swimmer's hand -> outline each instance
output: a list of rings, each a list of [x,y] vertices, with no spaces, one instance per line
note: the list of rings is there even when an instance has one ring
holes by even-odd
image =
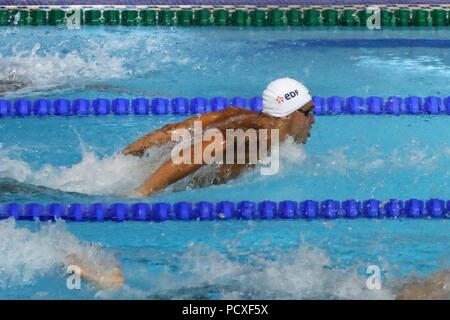
[[[145,145],[140,141],[142,139],[140,139],[127,146],[122,152],[122,154],[126,155],[141,156],[143,155],[145,149]]]
[[[122,194],[125,197],[133,199],[140,198],[144,196],[137,190],[139,189],[135,189],[135,190],[128,191]]]
[[[147,148],[165,143],[169,141],[171,137],[170,133],[166,132],[162,130],[157,131],[153,132],[142,137],[137,140],[126,147],[122,152],[125,155],[142,156]]]
[[[92,283],[99,289],[115,289],[124,286],[124,278],[123,273],[120,266],[108,266],[105,269],[104,266],[96,266],[88,261],[84,261],[77,256],[73,254],[69,254],[66,258],[65,265],[74,265],[79,267],[81,271],[80,277]]]

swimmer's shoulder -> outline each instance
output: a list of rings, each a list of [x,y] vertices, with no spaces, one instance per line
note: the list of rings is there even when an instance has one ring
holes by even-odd
[[[190,123],[197,121],[203,121],[207,124],[211,125],[225,122],[234,121],[238,121],[251,122],[255,123],[262,122],[271,121],[271,118],[261,112],[246,109],[238,107],[231,106],[219,111],[214,111],[194,116],[186,120]]]
[[[242,108],[240,107],[231,106],[221,111],[216,111],[224,115],[230,116],[239,115],[241,115],[262,116],[264,114],[263,113],[256,111],[251,110]]]

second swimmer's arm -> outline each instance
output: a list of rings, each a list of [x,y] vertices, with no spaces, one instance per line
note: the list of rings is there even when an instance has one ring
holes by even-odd
[[[109,266],[98,265],[93,261],[82,259],[78,256],[74,254],[70,254],[66,256],[64,263],[67,266],[71,265],[76,266],[80,269],[80,277],[94,284],[97,288],[102,289],[112,289],[122,287],[124,283],[124,278],[123,273],[119,265],[107,265]]]
[[[450,299],[450,270],[443,270],[438,272],[437,272],[430,275],[424,279],[417,281],[411,282],[405,285],[397,291],[396,298],[398,300],[417,300],[428,299],[439,300]]]

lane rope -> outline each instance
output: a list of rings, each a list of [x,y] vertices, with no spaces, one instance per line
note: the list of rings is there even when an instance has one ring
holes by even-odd
[[[200,114],[213,111],[219,111],[232,106],[258,111],[262,110],[263,101],[261,97],[257,96],[248,99],[241,97],[228,98],[224,97],[215,97],[210,99],[202,97],[189,98],[179,97],[170,99],[166,98],[135,98],[131,99],[125,98],[106,99],[100,98],[90,100],[81,98],[73,100],[65,99],[48,100],[44,99],[33,100],[25,99],[10,100],[0,99],[0,118],[10,117],[49,116],[84,116],[93,115],[97,116],[114,115],[163,115],[168,114],[179,115]],[[313,96],[315,107],[314,114],[319,115],[338,115],[347,114],[356,115],[360,114],[383,115],[416,115],[421,114],[444,115],[450,115],[450,97],[443,98],[435,96],[422,97],[418,96],[401,97],[393,96],[387,98],[372,96],[366,98],[358,96],[343,97],[339,96],[323,97]]]
[[[76,203],[67,205],[60,203],[43,204],[35,203],[22,204],[16,203],[7,203],[0,206],[0,219],[13,218],[17,220],[27,220],[54,221],[59,219],[76,222],[90,221],[94,222],[109,221],[123,222],[128,221],[150,221],[159,222],[170,220],[193,221],[228,220],[232,219],[245,220],[300,219],[353,219],[360,218],[383,219],[401,219],[405,218],[428,219],[450,219],[450,200],[432,199],[428,200],[410,199],[405,201],[392,199],[387,201],[382,201],[374,199],[359,201],[353,199],[340,202],[328,199],[320,202],[312,200],[296,201],[283,201],[277,202],[265,200],[260,202],[244,201],[237,202],[223,201],[215,203],[206,201],[194,202],[177,202],[172,204],[164,202],[148,203],[119,203],[107,204],[103,203],[85,204]]]
[[[285,26],[326,26],[330,27],[339,26],[366,26],[368,21],[372,21],[373,12],[366,9],[367,4],[341,6],[325,5],[306,6],[292,5],[270,5],[266,6],[247,4],[226,6],[219,3],[210,5],[191,5],[187,2],[183,5],[153,5],[107,6],[103,5],[95,6],[75,6],[76,3],[68,3],[65,7],[48,5],[24,6],[6,6],[0,7],[0,26],[22,25],[40,26],[47,25],[58,26],[74,24],[73,18],[77,19],[76,23],[80,25],[97,26],[95,25],[152,26],[253,26],[257,27],[264,26],[280,27]],[[380,27],[401,26],[399,27],[423,27],[428,26],[443,27],[449,25],[449,7],[447,3],[431,5],[380,6]]]

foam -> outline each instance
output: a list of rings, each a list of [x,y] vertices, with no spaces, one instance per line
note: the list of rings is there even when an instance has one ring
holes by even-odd
[[[377,57],[363,55],[351,59],[358,61],[357,62],[357,66],[369,66],[372,68],[386,69],[395,72],[396,70],[399,72],[403,72],[407,70],[411,72],[420,73],[424,72],[429,73],[440,73],[445,76],[449,74],[450,69],[442,58],[437,57],[426,54],[414,57],[414,59],[410,58],[406,53],[402,56],[398,56],[391,54],[386,55],[381,58]]]
[[[78,163],[71,166],[55,166],[46,164],[37,170],[33,170],[29,164],[19,159],[11,159],[11,151],[0,148],[0,177],[14,179],[18,181],[68,192],[76,192],[85,194],[108,195],[120,195],[125,196],[131,193],[132,190],[138,186],[166,159],[165,155],[170,154],[166,149],[170,146],[152,149],[142,158],[123,155],[119,153],[101,158],[97,156],[94,152],[87,150],[82,143],[82,160]]]
[[[306,161],[302,171],[303,174],[319,176],[340,174],[345,175],[351,172],[359,172],[365,175],[381,170],[385,170],[390,172],[395,171],[399,172],[405,170],[417,169],[420,168],[421,172],[431,172],[438,169],[439,161],[449,157],[450,153],[445,153],[445,147],[440,154],[431,148],[420,144],[415,141],[409,141],[408,143],[399,146],[387,153],[382,153],[376,145],[367,148],[363,154],[355,156],[351,154],[352,149],[348,146],[330,149],[324,154],[310,154]]]
[[[9,149],[5,149],[0,143],[0,177],[12,178],[18,181],[25,181],[28,177],[32,175],[32,171],[29,165],[25,162],[21,160],[13,159],[11,158],[11,154],[13,150]]]
[[[109,156],[101,157],[90,151],[80,142],[82,146],[82,159],[79,163],[69,166],[54,166],[47,163],[37,170],[33,170],[29,164],[19,159],[13,159],[14,147],[10,149],[0,148],[0,177],[14,179],[18,181],[68,192],[75,192],[94,195],[108,195],[131,196],[133,190],[137,187],[169,157],[171,145],[167,144],[161,147],[149,149],[144,157],[125,156],[119,153]],[[366,175],[382,170],[399,171],[421,168],[421,172],[428,173],[438,168],[438,161],[449,157],[450,153],[443,152],[438,156],[432,149],[413,141],[394,149],[388,154],[382,154],[376,146],[370,148],[360,156],[355,157],[349,154],[351,148],[345,147],[328,150],[325,154],[307,153],[306,148],[296,143],[292,139],[288,139],[280,145],[280,172],[274,176],[260,176],[258,168],[247,172],[232,183],[246,184],[265,181],[269,179],[285,177],[300,170],[302,175],[315,176],[346,175],[350,172]],[[190,176],[173,185],[168,192],[188,189],[192,187],[189,183]],[[197,179],[201,178],[206,181],[213,173],[213,169],[205,167],[194,175]]]
[[[56,276],[64,274],[63,266],[65,259],[68,254],[74,254],[83,259],[88,259],[94,263],[95,267],[102,271],[106,265],[111,265],[116,263],[114,258],[110,253],[106,251],[98,244],[91,244],[82,242],[67,230],[63,222],[59,222],[52,224],[41,224],[37,226],[37,231],[33,232],[26,228],[20,228],[16,226],[16,222],[12,219],[0,221],[0,237],[6,241],[0,241],[0,288],[6,288],[12,286],[32,285],[39,278],[45,276]]]
[[[137,79],[160,70],[166,66],[176,65],[185,66],[191,63],[191,58],[184,50],[177,48],[165,34],[135,33],[121,37],[114,33],[103,33],[95,35],[72,31],[69,36],[55,34],[57,41],[53,41],[38,33],[32,36],[42,37],[42,42],[33,42],[27,39],[22,42],[8,42],[13,43],[0,50],[0,80],[15,81],[26,84],[25,88],[9,94],[13,97],[17,96],[21,97],[29,93],[38,94],[48,94],[49,90],[63,91],[69,88],[88,88],[99,81],[113,81],[117,79]],[[7,38],[12,36],[6,33]]]
[[[100,45],[92,50],[89,55],[85,49],[81,54],[78,50],[73,50],[65,54],[59,52],[53,53],[40,53],[41,44],[37,43],[29,50],[20,50],[13,48],[12,56],[0,55],[0,80],[11,80],[28,84],[28,89],[22,89],[17,94],[23,94],[30,90],[37,91],[45,91],[53,88],[77,85],[81,85],[82,81],[86,81],[121,78],[129,75],[129,71],[125,65],[125,59],[120,57],[114,56],[114,51],[106,50]]]
[[[344,269],[336,268],[326,252],[319,248],[305,244],[287,251],[275,248],[271,248],[271,254],[263,253],[255,253],[243,260],[242,253],[233,253],[233,248],[226,254],[203,245],[191,244],[185,253],[177,258],[177,267],[181,268],[174,274],[168,271],[157,274],[157,279],[153,281],[147,277],[149,286],[147,298],[157,298],[190,299],[198,297],[206,297],[214,291],[218,299],[369,299],[392,299],[393,295],[388,287],[378,290],[368,290],[366,286],[366,277],[358,274],[356,266]],[[135,298],[143,298],[141,288],[134,291],[130,287],[126,293],[131,295]],[[145,278],[144,274],[139,274],[139,279]]]

